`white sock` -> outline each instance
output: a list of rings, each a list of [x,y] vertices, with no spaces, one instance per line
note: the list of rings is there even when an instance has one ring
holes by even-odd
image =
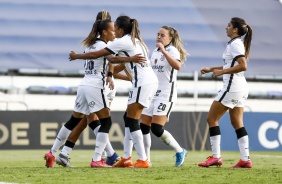
[[[94,161],[100,161],[101,159],[102,154],[106,146],[107,141],[109,141],[108,134],[109,133],[99,132],[98,133],[96,139],[96,144],[93,158],[91,159]]]
[[[70,154],[73,148],[67,147],[69,146],[64,146],[60,154],[61,154],[66,157],[68,157]]]
[[[221,157],[220,148],[221,135],[218,135],[210,137],[211,148],[212,152],[212,156],[215,158],[219,158]]]
[[[129,127],[125,127],[124,145],[124,153],[123,158],[127,159],[127,158],[131,157],[132,153],[133,145],[133,143]]]
[[[249,160],[249,142],[248,135],[247,135],[245,136],[244,136],[239,139],[238,140],[238,144],[241,155],[241,160],[245,161]]]
[[[111,144],[109,140],[106,145],[105,150],[107,154],[107,156],[111,156],[115,153],[114,149],[113,149]],[[100,125],[96,127],[93,132],[94,132],[94,133],[96,137],[99,130],[101,125]]]
[[[55,157],[59,149],[65,142],[67,138],[71,132],[72,131],[68,129],[64,126],[63,125],[59,132],[55,140],[51,149],[52,154],[53,154]]]
[[[147,158],[144,147],[143,136],[141,130],[135,130],[137,131],[131,132],[131,133],[133,144],[138,156],[139,161],[140,160],[144,160],[143,161],[147,160]]]
[[[168,131],[164,130],[164,133],[162,134],[160,138],[163,142],[171,147],[176,151],[174,152],[182,152],[183,150],[183,149],[174,138]]]
[[[151,140],[151,134],[149,133],[147,134],[143,134],[144,146],[147,157],[149,162],[150,162],[150,154]]]

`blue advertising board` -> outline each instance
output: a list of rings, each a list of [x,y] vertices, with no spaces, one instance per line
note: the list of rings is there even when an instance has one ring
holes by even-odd
[[[282,113],[267,113],[249,112],[245,112],[244,115],[243,121],[249,136],[249,147],[250,151],[282,151]],[[229,113],[226,113],[219,121],[221,132],[221,150],[239,150],[238,145],[236,134],[230,122]]]

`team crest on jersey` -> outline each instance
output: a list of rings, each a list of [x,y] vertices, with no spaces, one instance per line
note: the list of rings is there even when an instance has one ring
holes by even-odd
[[[163,54],[160,59],[162,61],[164,61],[165,58]]]
[[[154,61],[155,65],[156,64],[158,60],[156,58]]]

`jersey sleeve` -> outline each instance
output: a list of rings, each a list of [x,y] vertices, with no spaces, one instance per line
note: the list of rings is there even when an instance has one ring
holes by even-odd
[[[121,39],[116,39],[110,43],[110,44],[105,47],[105,49],[109,51],[112,54],[116,55],[118,52],[123,50],[126,49],[127,45],[125,41],[124,43],[124,39],[120,38]]]
[[[169,55],[176,59],[177,60],[181,61],[180,60],[180,53],[175,47],[171,47],[167,50],[169,54]]]
[[[244,46],[242,42],[233,42],[231,43],[230,52],[231,54],[233,58],[234,58],[241,55],[242,56],[246,55],[245,54],[245,50]]]

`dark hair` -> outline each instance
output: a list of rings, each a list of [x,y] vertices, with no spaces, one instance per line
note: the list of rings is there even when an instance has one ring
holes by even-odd
[[[245,35],[244,42],[245,52],[245,56],[247,60],[249,55],[251,43],[252,37],[252,28],[248,25],[246,23],[242,18],[234,17],[233,17],[230,22],[232,24],[233,28],[237,28],[238,30],[238,34],[239,36],[243,36]]]
[[[101,36],[103,31],[103,30],[107,30],[109,27],[109,23],[113,22],[110,20],[106,20],[100,21],[102,20],[96,20],[93,26],[92,25],[92,29],[88,36],[82,41],[82,45],[88,47],[94,44],[96,41],[99,35]]]
[[[131,38],[134,45],[136,44],[135,42],[135,38],[137,38],[145,48],[146,49],[148,50],[146,45],[142,39],[140,35],[140,31],[139,27],[138,22],[136,19],[132,19],[128,16],[127,16],[121,15],[123,16],[119,16],[116,20],[115,23],[119,29],[120,28],[123,29],[124,33],[124,35],[129,34],[131,35]]]
[[[105,19],[111,20],[111,16],[109,12],[105,10],[103,10],[99,12],[96,17],[96,20],[107,20]]]

